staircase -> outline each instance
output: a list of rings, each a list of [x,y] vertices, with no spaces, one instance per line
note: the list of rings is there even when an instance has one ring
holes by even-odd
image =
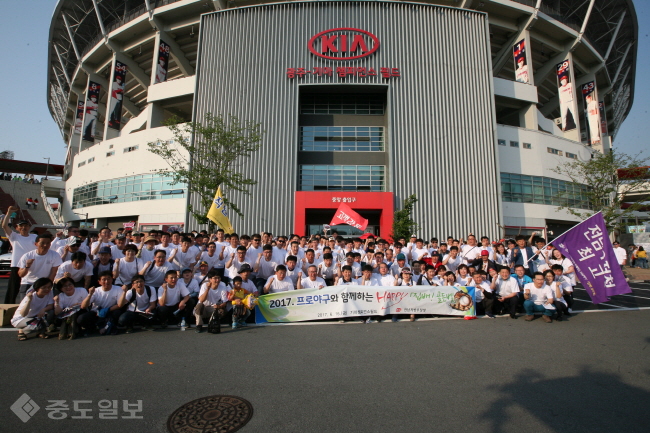
[[[13,205],[19,207],[17,220],[25,219],[33,225],[52,225],[53,221],[47,211],[45,210],[41,195],[41,185],[18,182],[0,180],[0,209],[2,213],[6,213],[8,207]],[[39,201],[38,209],[27,209],[25,202],[29,196],[33,199],[37,198]]]

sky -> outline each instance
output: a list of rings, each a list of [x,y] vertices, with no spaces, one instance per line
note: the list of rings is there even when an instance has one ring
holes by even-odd
[[[48,34],[53,11],[56,4],[56,0],[0,0],[0,58],[4,59],[5,68],[0,68],[0,124],[3,142],[0,146],[0,151],[7,150],[15,151],[15,159],[40,162],[49,156],[53,164],[63,164],[66,146],[47,106],[46,91]],[[643,152],[648,157],[648,138],[650,134],[650,119],[648,115],[650,95],[650,80],[644,80],[642,71],[648,71],[650,67],[650,0],[634,0],[639,24],[639,41],[637,57],[637,72],[634,103],[613,144],[620,151],[633,155]]]

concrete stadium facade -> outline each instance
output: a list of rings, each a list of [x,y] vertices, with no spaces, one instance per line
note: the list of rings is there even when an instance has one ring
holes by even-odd
[[[67,221],[90,219],[97,226],[119,226],[135,220],[142,229],[174,227],[198,228],[186,214],[187,204],[197,205],[199,198],[153,173],[167,164],[147,151],[147,143],[172,139],[162,122],[172,115],[199,121],[208,113],[223,113],[262,123],[265,132],[261,149],[242,164],[242,173],[258,182],[249,195],[230,194],[246,217],[231,219],[238,232],[308,233],[320,231],[343,202],[369,220],[369,231],[388,237],[394,211],[412,193],[419,199],[414,212],[422,236],[459,236],[471,232],[497,238],[507,234],[562,230],[575,220],[565,212],[557,212],[559,191],[571,189],[568,198],[580,202],[580,190],[550,170],[567,160],[590,158],[593,152],[607,152],[632,103],[636,62],[637,21],[631,1],[444,1],[410,3],[396,2],[295,2],[248,5],[211,1],[112,1],[58,2],[52,21],[48,102],[68,146],[62,216]],[[94,140],[89,141],[76,129],[78,102],[87,100],[90,82],[100,84]],[[583,113],[588,108],[579,91],[589,83],[598,90],[601,121],[597,141]],[[118,65],[127,66],[119,129],[109,127],[114,118],[110,91]],[[575,104],[570,121],[565,115],[566,99],[559,87],[559,64],[570,63]],[[156,76],[162,46],[169,52],[164,82]],[[522,51],[526,56],[526,80],[520,78]],[[87,2],[84,16],[78,6]],[[573,120],[575,128],[562,128]]]

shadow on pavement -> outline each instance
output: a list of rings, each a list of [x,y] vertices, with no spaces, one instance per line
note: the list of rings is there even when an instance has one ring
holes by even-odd
[[[622,382],[618,375],[593,371],[585,367],[578,376],[548,379],[539,371],[527,370],[514,377],[512,381],[504,384],[495,390],[502,396],[490,405],[489,409],[481,415],[481,419],[491,424],[490,432],[496,433],[508,431],[514,425],[518,425],[526,431],[525,427],[515,414],[526,411],[553,432],[579,431],[624,432],[647,431],[650,414],[647,409],[647,405],[650,400],[650,392]]]

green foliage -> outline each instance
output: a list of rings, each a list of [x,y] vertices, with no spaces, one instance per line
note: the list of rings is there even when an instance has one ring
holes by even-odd
[[[391,238],[396,240],[402,237],[408,239],[412,233],[418,232],[419,226],[411,217],[415,203],[418,201],[414,193],[404,200],[402,209],[395,212],[393,221]]]
[[[642,201],[631,201],[624,196],[646,190],[649,180],[642,177],[647,170],[639,167],[648,166],[648,158],[639,155],[633,156],[612,151],[606,154],[594,153],[593,157],[587,161],[575,160],[561,164],[551,171],[569,178],[574,185],[586,185],[587,189],[584,193],[585,199],[579,202],[574,201],[575,197],[568,197],[568,193],[560,191],[560,196],[567,199],[565,204],[558,207],[558,211],[564,209],[571,214],[581,219],[585,219],[598,212],[602,212],[606,223],[610,229],[620,229],[620,219],[628,217],[644,205]],[[621,178],[617,174],[618,169],[628,169],[634,176]],[[631,204],[626,209],[620,209],[623,202]]]
[[[199,224],[207,224],[209,220],[206,216],[218,187],[221,186],[224,194],[224,201],[230,210],[243,217],[242,213],[237,204],[229,200],[227,193],[237,191],[249,194],[249,188],[258,182],[245,177],[240,171],[245,159],[260,148],[262,136],[261,124],[249,121],[241,121],[235,116],[226,117],[207,113],[202,122],[192,122],[182,123],[179,118],[173,117],[164,123],[172,133],[174,141],[160,140],[148,143],[148,150],[164,159],[170,168],[156,170],[158,174],[173,178],[172,184],[186,184],[189,193],[198,194],[201,198],[201,208],[189,206],[188,210]]]

